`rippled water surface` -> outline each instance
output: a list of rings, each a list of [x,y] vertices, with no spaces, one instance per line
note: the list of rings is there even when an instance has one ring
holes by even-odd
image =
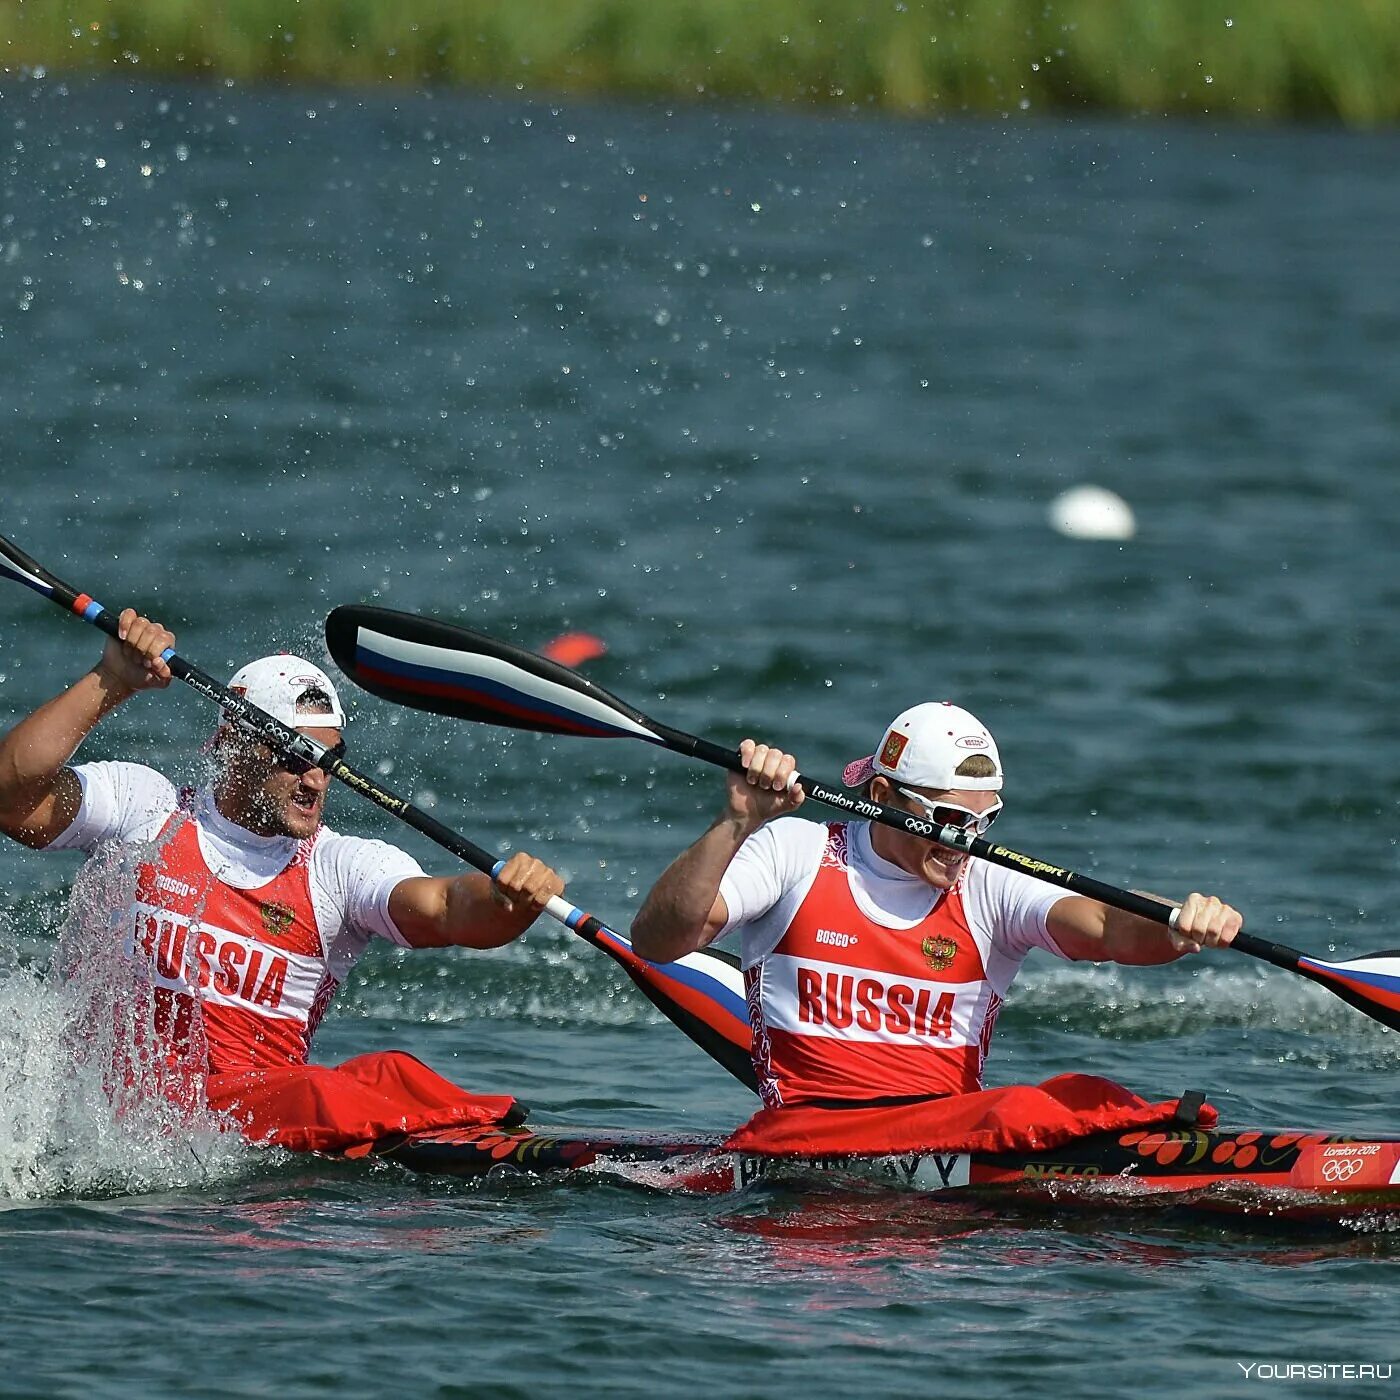
[[[1264,936],[1343,956],[1391,947],[1400,769],[1396,439],[1400,424],[1397,136],[1129,123],[892,123],[414,95],[381,96],[9,78],[0,85],[0,531],[104,603],[148,608],[176,628],[182,654],[215,675],[278,645],[316,654],[325,611],[350,600],[435,612],[535,648],[570,628],[595,632],[610,648],[587,674],[661,720],[721,742],[772,735],[829,778],[909,702],[952,696],[990,723],[1010,772],[1003,840],[1120,885],[1222,892]],[[285,1159],[111,1122],[75,1072],[66,1035],[78,991],[49,975],[73,864],[0,849],[0,1206],[6,1395],[647,1393],[1253,1394],[1240,1362],[1394,1364],[1395,1221],[1317,1238],[1138,1213],[1025,1219],[871,1191],[765,1191],[716,1200],[674,1198],[599,1180],[464,1184]],[[400,1045],[474,1088],[515,1091],[544,1122],[718,1131],[750,1111],[748,1096],[652,1012],[605,959],[553,924],[496,954],[370,954],[321,1031],[322,1059]],[[1393,1133],[1400,1041],[1316,988],[1235,954],[1150,970],[1029,963],[999,1026],[994,1082],[1096,1070],[1154,1096],[1207,1088],[1230,1121]],[[624,928],[648,883],[719,803],[720,776],[647,746],[505,734],[411,714],[356,696],[353,758],[493,851],[527,844],[567,872],[575,901]],[[16,587],[0,603],[0,720],[26,712],[93,663],[99,638]],[[119,710],[83,750],[197,777],[208,705],[177,689]],[[1117,490],[1138,515],[1131,541],[1067,539],[1048,526],[1049,502],[1082,481]],[[333,824],[398,840],[436,870],[451,862],[341,791]]]

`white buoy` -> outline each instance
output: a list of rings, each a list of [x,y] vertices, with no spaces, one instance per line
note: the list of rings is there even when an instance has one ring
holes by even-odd
[[[1048,512],[1051,525],[1058,533],[1072,538],[1114,540],[1125,540],[1134,537],[1136,525],[1132,511],[1123,499],[1111,491],[1092,485],[1082,485],[1063,492],[1051,504]]]

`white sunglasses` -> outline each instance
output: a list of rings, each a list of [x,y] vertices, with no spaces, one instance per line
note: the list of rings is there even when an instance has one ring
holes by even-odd
[[[951,826],[964,832],[971,831],[980,836],[988,830],[1001,811],[1003,805],[999,799],[988,809],[979,813],[955,803],[936,801],[909,789],[901,787],[897,791],[920,805],[933,823],[941,828]]]

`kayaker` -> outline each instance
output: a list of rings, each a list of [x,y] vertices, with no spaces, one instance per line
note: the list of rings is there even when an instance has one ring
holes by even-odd
[[[311,1038],[333,994],[373,938],[408,948],[497,947],[518,938],[564,885],[556,871],[527,853],[512,854],[495,881],[479,873],[429,878],[410,855],[384,842],[340,835],[322,823],[330,778],[222,721],[207,746],[215,772],[208,787],[182,792],[149,766],[120,762],[68,763],[97,723],[140,692],[167,687],[173,677],[161,654],[176,641],[168,629],[128,608],[95,667],[0,738],[0,831],[34,849],[94,853],[116,845],[133,850],[124,940],[149,994],[159,1080],[180,1086],[180,1068],[196,1072],[211,1107],[230,1113],[253,1139],[299,1149],[336,1150],[398,1132],[499,1121],[513,1112],[510,1098],[467,1094],[409,1055],[391,1051],[362,1056],[336,1068],[307,1064]],[[282,722],[329,746],[343,745],[344,709],[325,672],[298,656],[282,654],[255,660],[238,671],[228,687]]]
[[[899,1104],[978,1091],[996,1016],[1027,953],[1037,948],[1063,959],[1154,965],[1230,941],[1242,925],[1241,914],[1215,897],[1192,892],[1180,907],[1177,931],[902,831],[864,822],[773,821],[801,808],[802,787],[787,785],[798,768],[791,753],[746,739],[740,749],[746,771],[729,775],[726,805],[702,836],[672,863],[649,892],[632,926],[634,949],[646,959],[664,963],[738,932],[748,997],[754,1065],[766,1106]],[[847,767],[843,782],[882,804],[981,834],[1002,810],[1003,770],[996,743],[986,727],[967,711],[947,702],[918,704],[891,722],[874,754]]]

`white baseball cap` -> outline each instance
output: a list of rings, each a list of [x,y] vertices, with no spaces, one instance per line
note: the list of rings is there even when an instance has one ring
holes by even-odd
[[[240,669],[230,680],[228,689],[291,728],[344,728],[346,716],[334,685],[324,671],[305,659],[288,652],[252,661]],[[301,703],[309,692],[320,692],[308,702],[315,708],[302,708]]]
[[[969,712],[947,701],[922,703],[904,711],[888,727],[876,753],[846,766],[842,780],[847,787],[861,787],[875,772],[913,786],[955,791],[1000,791],[1003,785],[1003,772],[996,744],[987,728]],[[979,754],[989,758],[996,767],[993,776],[974,777],[958,774],[956,769],[971,756]]]

